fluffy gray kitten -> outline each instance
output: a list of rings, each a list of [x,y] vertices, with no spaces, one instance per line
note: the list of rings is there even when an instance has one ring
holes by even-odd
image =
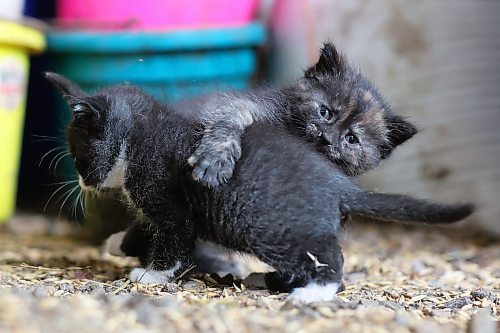
[[[188,161],[193,168],[193,177],[206,185],[214,187],[226,181],[232,176],[235,164],[241,156],[241,139],[247,127],[256,122],[269,124],[285,129],[314,143],[316,149],[337,165],[349,176],[359,175],[374,168],[392,152],[394,148],[412,137],[417,131],[416,127],[400,116],[394,113],[373,84],[339,54],[333,45],[325,44],[321,51],[321,55],[317,63],[306,71],[303,77],[289,86],[282,89],[263,88],[244,92],[232,92],[219,94],[197,106],[204,127],[204,134],[198,147]]]

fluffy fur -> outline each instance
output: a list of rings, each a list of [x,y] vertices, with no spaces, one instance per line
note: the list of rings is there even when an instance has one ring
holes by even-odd
[[[88,96],[72,82],[54,73],[48,73],[47,78],[62,91],[72,108],[74,117],[68,129],[69,144],[83,185],[93,191],[107,191],[106,183],[120,186],[143,225],[130,235],[128,242],[139,239],[134,250],[142,259],[147,268],[133,270],[130,277],[134,281],[144,280],[149,283],[170,281],[193,263],[193,252],[198,238],[238,251],[252,254],[275,269],[268,277],[268,285],[277,289],[293,291],[294,300],[307,302],[317,299],[318,291],[323,293],[321,300],[331,299],[342,286],[343,258],[339,242],[342,232],[342,222],[350,214],[359,214],[382,220],[399,221],[452,222],[471,214],[471,205],[450,206],[434,204],[405,196],[367,192],[307,143],[284,131],[264,124],[253,124],[247,130],[242,142],[243,152],[230,183],[213,189],[202,186],[191,178],[191,169],[186,162],[193,153],[200,138],[199,123],[176,114],[134,86],[113,86]],[[124,252],[130,254],[133,250],[121,246]]]
[[[193,178],[209,186],[216,186],[226,181],[231,177],[236,161],[241,157],[241,138],[246,128],[255,122],[271,124],[285,129],[314,143],[317,149],[349,175],[358,175],[374,168],[392,152],[394,148],[412,137],[417,131],[416,127],[393,112],[374,85],[340,55],[332,44],[324,44],[319,61],[306,71],[303,77],[289,86],[279,90],[268,88],[264,88],[243,92],[236,92],[219,94],[198,105],[205,129],[201,143],[189,160],[189,164],[193,166]]]

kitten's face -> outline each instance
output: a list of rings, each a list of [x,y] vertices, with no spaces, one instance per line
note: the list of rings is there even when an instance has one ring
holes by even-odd
[[[100,190],[123,187],[123,180],[126,163],[125,159],[126,139],[130,121],[130,106],[124,93],[125,88],[112,88],[100,91],[93,95],[87,95],[77,85],[65,78],[55,73],[46,73],[47,78],[63,93],[73,113],[73,118],[68,127],[68,140],[71,154],[75,161],[75,166],[79,175],[81,188],[87,189]]]
[[[347,63],[343,61],[333,46],[326,43],[318,63],[306,71],[304,78],[300,80],[293,92],[292,118],[297,126],[304,136],[317,144],[318,149],[334,162],[343,168],[348,175],[358,175],[374,168],[385,158],[389,155],[396,146],[406,141],[417,132],[416,128],[401,117],[393,113],[373,84],[361,75],[362,74]]]
[[[106,112],[101,111],[101,103],[98,99],[86,97],[72,99],[69,104],[73,111],[73,119],[69,125],[67,133],[70,150],[75,161],[75,165],[80,177],[80,184],[82,188],[98,188],[104,181],[105,176],[109,171],[109,166],[105,168],[101,167],[103,162],[102,154],[105,150],[105,142],[106,134],[105,123],[107,116]],[[110,163],[103,163],[106,165]]]

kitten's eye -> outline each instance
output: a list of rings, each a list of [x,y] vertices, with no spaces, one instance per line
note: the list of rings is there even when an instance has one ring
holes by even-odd
[[[83,102],[77,102],[79,103],[70,104],[71,108],[73,112],[73,115],[75,119],[80,119],[84,120],[89,118],[95,115],[97,115],[97,113],[92,107],[90,104]]]
[[[359,139],[351,132],[349,132],[345,135],[344,139],[347,143],[352,145],[353,144],[357,144],[359,143]]]
[[[87,107],[81,104],[76,104],[73,108],[73,115],[76,117],[82,117],[82,116],[90,114],[90,113]]]
[[[325,120],[330,121],[331,121],[333,117],[333,113],[332,110],[327,107],[323,105],[322,105],[319,112],[320,116],[324,118]]]

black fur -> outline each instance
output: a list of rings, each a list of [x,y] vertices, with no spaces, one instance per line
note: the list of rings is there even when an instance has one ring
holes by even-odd
[[[74,119],[69,127],[69,141],[83,187],[96,191],[106,190],[107,186],[120,187],[145,227],[134,230],[145,237],[140,239],[144,247],[149,252],[146,256],[140,247],[130,250],[142,258],[151,270],[169,272],[165,279],[170,280],[193,263],[193,253],[197,238],[213,242],[234,250],[252,254],[277,270],[269,281],[281,280],[283,288],[295,289],[312,284],[324,285],[334,283],[340,289],[342,284],[343,258],[339,242],[342,235],[342,220],[349,214],[367,215],[381,220],[437,222],[452,222],[467,215],[472,211],[470,206],[439,206],[405,196],[380,194],[365,191],[308,143],[280,129],[263,124],[250,125],[242,141],[243,152],[232,179],[228,184],[212,189],[202,186],[193,180],[186,160],[193,153],[200,138],[200,124],[171,111],[134,86],[116,86],[101,90],[93,95],[68,99],[74,110]],[[48,73],[47,78],[57,86],[68,81],[56,74]],[[110,175],[116,174],[117,165],[123,165],[123,179],[110,180]],[[102,162],[103,156],[108,158],[108,162]]]
[[[195,107],[199,109],[205,128],[204,135],[198,148],[188,161],[193,167],[193,178],[209,186],[217,186],[231,177],[234,166],[241,154],[241,137],[249,125],[254,122],[267,123],[283,128],[314,143],[319,151],[336,164],[348,175],[358,175],[374,168],[393,151],[395,147],[410,139],[417,131],[415,126],[393,112],[375,86],[354,67],[330,44],[324,44],[318,63],[306,70],[303,77],[289,86],[282,89],[262,88],[245,92],[238,92],[219,94]]]

